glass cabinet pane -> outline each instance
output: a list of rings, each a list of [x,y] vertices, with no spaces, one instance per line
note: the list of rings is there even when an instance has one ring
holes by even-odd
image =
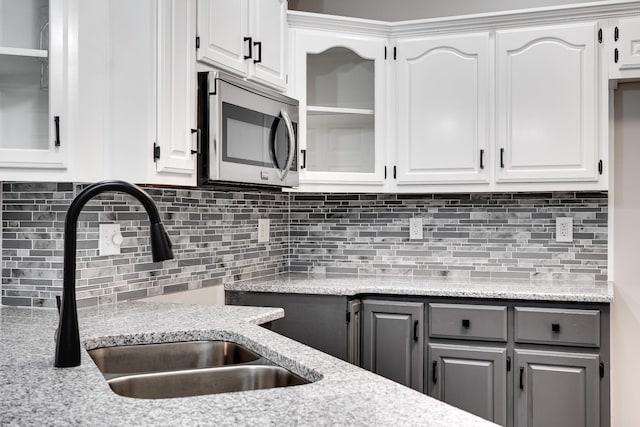
[[[375,164],[374,116],[357,114],[321,114],[308,113],[307,120],[307,146],[308,154],[307,167],[309,171],[340,172],[373,173]]]
[[[48,150],[50,145],[49,136],[49,61],[48,55],[49,33],[49,8],[47,0],[0,0],[0,149],[41,150]]]
[[[374,61],[362,58],[351,50],[341,47],[335,47],[318,54],[307,54],[307,167],[310,172],[322,172],[375,173],[375,123],[374,116],[375,86]]]

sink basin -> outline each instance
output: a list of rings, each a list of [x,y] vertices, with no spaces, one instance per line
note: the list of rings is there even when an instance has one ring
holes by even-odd
[[[134,375],[116,378],[107,381],[114,392],[120,395],[133,398],[154,399],[172,398],[272,388],[306,384],[310,382],[281,367],[275,366],[247,365],[243,366],[230,366],[158,373]]]
[[[225,341],[189,341],[183,342],[121,346],[94,349],[88,352],[114,392],[120,395],[134,398],[155,399],[172,398],[252,390],[308,384],[308,381],[279,366],[273,366],[272,362],[239,344]]]
[[[224,341],[189,341],[169,343],[120,346],[94,349],[89,351],[90,356],[103,374],[107,379],[123,375],[156,372],[160,372],[204,368],[253,362],[257,361],[261,357],[248,349],[236,343]]]

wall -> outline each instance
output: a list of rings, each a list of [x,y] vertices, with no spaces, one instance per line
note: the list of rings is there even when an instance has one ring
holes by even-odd
[[[289,9],[328,14],[391,21],[407,20],[482,13],[550,6],[577,3],[585,3],[596,0],[492,0],[485,1],[451,0],[446,1],[432,0],[403,0],[399,1],[377,0],[289,0]]]
[[[91,202],[84,208],[79,220],[77,262],[77,294],[80,307],[209,287],[252,277],[259,277],[285,271],[336,272],[358,274],[373,274],[531,279],[564,279],[605,280],[607,276],[607,193],[537,193],[402,195],[281,193],[277,191],[226,191],[145,187],[154,199],[174,244],[175,259],[161,263],[151,263],[146,216],[138,202],[124,194],[108,193]],[[41,183],[5,182],[2,186],[2,304],[53,307],[62,286],[63,223],[67,207],[83,185],[68,183]],[[124,240],[121,256],[98,256],[98,224],[120,223]],[[574,218],[574,243],[555,243],[554,217],[570,215]],[[271,241],[266,245],[257,243],[257,218],[271,218]],[[408,240],[408,224],[411,217],[423,218],[425,235],[421,241]],[[220,288],[215,292],[204,292],[212,298],[220,293]]]
[[[640,158],[640,83],[620,85],[615,96],[615,106],[614,176],[612,198],[613,220],[613,241],[612,254],[615,261],[613,269],[615,284],[615,299],[612,305],[612,360],[611,364],[612,378],[612,425],[616,427],[638,426],[638,403],[640,399],[640,370],[636,369],[640,352],[640,281],[638,270],[640,235],[640,193],[638,189],[640,174],[637,163]]]
[[[172,241],[175,259],[161,263],[152,263],[148,238],[148,221],[142,206],[130,196],[118,193],[106,193],[86,205],[79,219],[77,262],[77,298],[80,307],[217,285],[228,282],[286,271],[288,264],[288,196],[279,192],[225,191],[160,188],[146,187],[146,191],[153,197]],[[61,293],[64,218],[70,202],[82,186],[69,183],[41,183],[5,182],[2,186],[2,241],[2,304],[10,305],[55,307],[55,294]],[[124,239],[121,256],[98,256],[98,223],[119,222]],[[259,218],[271,218],[271,239],[269,243],[257,243],[257,223]]]
[[[546,193],[426,195],[291,194],[291,271],[371,274],[406,274],[420,276],[440,276],[533,279],[564,279],[607,280],[607,220],[608,202],[606,193],[557,193]],[[574,243],[555,243],[555,217],[568,215],[574,217]],[[410,217],[423,218],[424,239],[416,241],[408,240]]]

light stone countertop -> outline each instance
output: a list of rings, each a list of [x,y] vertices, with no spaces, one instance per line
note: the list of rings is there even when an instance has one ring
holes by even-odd
[[[417,392],[284,337],[256,325],[283,317],[283,309],[271,308],[126,302],[79,311],[81,341],[86,349],[113,345],[190,340],[222,339],[238,342],[314,383],[299,386],[173,399],[150,400],[126,398],[113,393],[86,351],[82,350],[82,363],[80,367],[61,369],[53,367],[54,337],[58,316],[56,311],[51,309],[0,307],[0,425],[234,425],[353,425],[488,426],[493,424]]]
[[[238,291],[333,295],[351,296],[365,294],[454,297],[463,298],[504,299],[544,301],[585,302],[594,303],[611,303],[613,299],[613,282],[575,282],[563,280],[551,281],[547,280],[493,279],[427,278],[415,276],[364,276],[340,274],[284,273],[278,275],[226,284],[224,286],[225,291]]]

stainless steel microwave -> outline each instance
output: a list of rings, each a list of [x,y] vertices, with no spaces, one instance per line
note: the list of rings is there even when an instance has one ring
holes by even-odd
[[[202,131],[199,164],[200,183],[225,182],[290,187],[298,186],[299,179],[297,159],[298,145],[297,133],[299,101],[221,72],[203,72],[198,74],[198,128]]]

